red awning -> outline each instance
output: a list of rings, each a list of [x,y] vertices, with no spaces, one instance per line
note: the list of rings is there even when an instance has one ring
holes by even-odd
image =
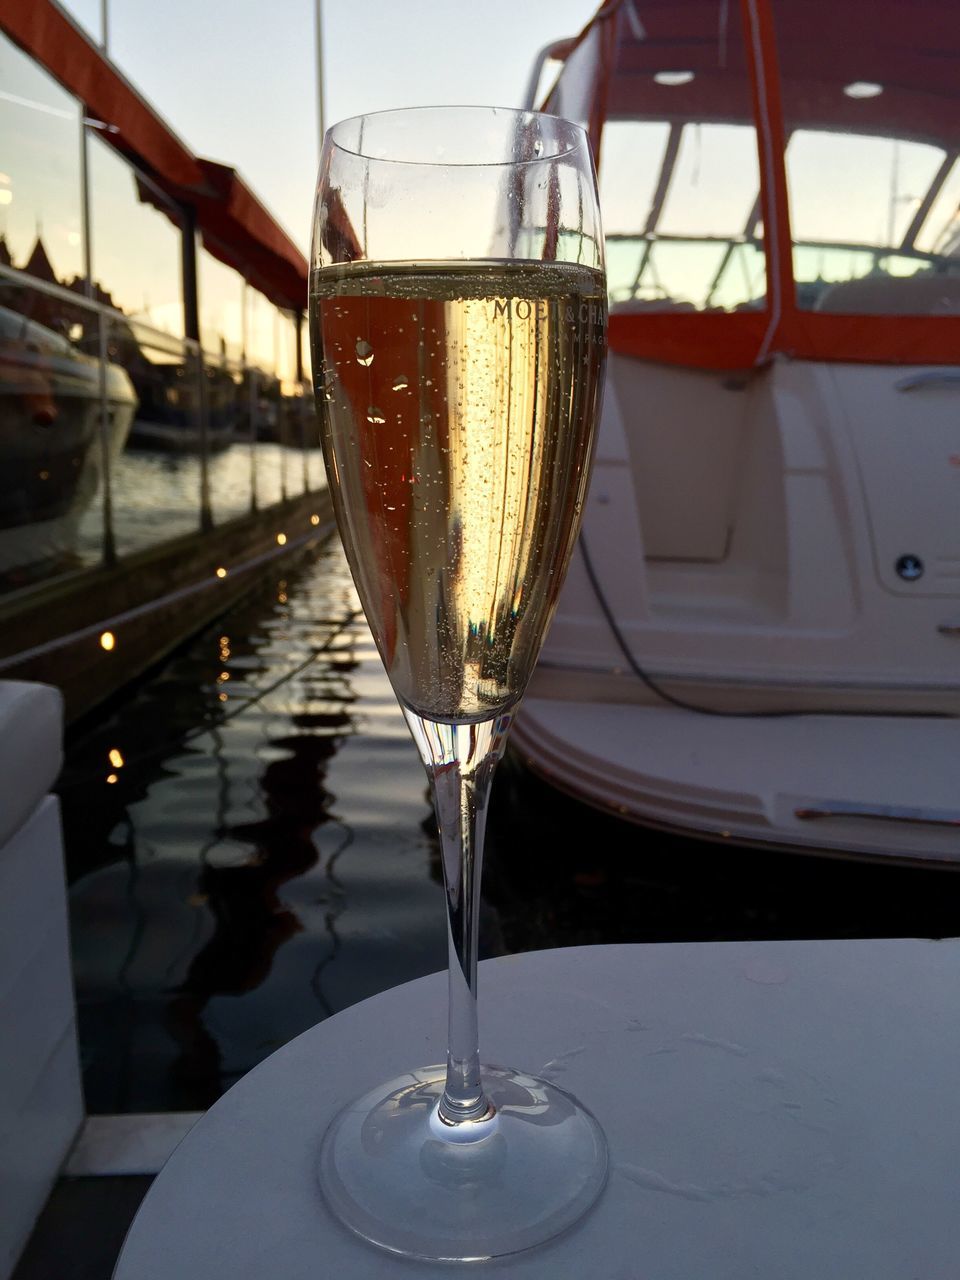
[[[216,256],[239,271],[280,307],[304,309],[307,295],[307,264],[303,255],[233,168],[196,157],[94,44],[51,0],[4,0],[0,7],[0,27],[83,103],[87,114],[113,127],[105,140],[133,161],[174,199],[195,209],[198,229],[208,235],[207,247]]]
[[[205,180],[202,190],[170,190],[180,200],[191,203],[196,210],[198,227],[209,235],[206,246],[216,256],[239,271],[278,305],[298,310],[305,309],[307,301],[307,264],[304,257],[235,170],[213,161],[200,159],[198,163]]]

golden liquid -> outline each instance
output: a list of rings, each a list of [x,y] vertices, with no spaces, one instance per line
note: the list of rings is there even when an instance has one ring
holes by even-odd
[[[341,535],[364,609],[392,684],[403,705],[427,718],[449,722],[487,719],[511,707],[525,689],[554,608],[579,525],[602,386],[606,311],[604,279],[598,271],[567,263],[356,264],[315,271],[310,295],[314,366],[325,459]]]

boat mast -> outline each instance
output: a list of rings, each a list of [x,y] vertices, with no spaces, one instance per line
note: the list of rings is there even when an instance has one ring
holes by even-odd
[[[315,0],[316,82],[318,137],[318,154],[322,147],[325,130],[324,115],[323,74],[323,45],[322,0]],[[108,0],[102,0],[105,5]]]

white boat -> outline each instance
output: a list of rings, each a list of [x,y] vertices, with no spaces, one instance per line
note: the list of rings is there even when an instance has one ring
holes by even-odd
[[[960,160],[960,11],[932,0],[878,10],[857,0],[743,0],[742,4],[610,0],[578,38],[544,51],[563,65],[543,107],[588,123],[599,164],[611,302],[606,396],[583,532],[543,655],[515,728],[517,746],[530,764],[560,787],[629,818],[734,841],[900,859],[960,860]]]

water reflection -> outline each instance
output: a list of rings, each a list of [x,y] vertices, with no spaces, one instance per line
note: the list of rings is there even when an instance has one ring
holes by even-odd
[[[89,1107],[94,1110],[207,1106],[234,1079],[289,1036],[376,989],[442,966],[444,958],[442,899],[428,872],[432,844],[419,830],[425,811],[421,771],[389,690],[369,686],[386,685],[339,555],[326,550],[314,566],[271,585],[269,595],[237,608],[110,717],[72,744],[62,787],[70,875],[76,974]],[[360,721],[368,731],[384,715],[375,732],[381,742],[365,749],[370,793],[357,795],[354,769],[343,770],[340,758],[353,750]]]
[[[175,1080],[188,1082],[196,1096],[210,1105],[220,1093],[221,1054],[215,1039],[204,1026],[202,1014],[214,995],[239,995],[259,987],[269,975],[277,950],[304,927],[296,911],[283,903],[279,890],[287,881],[304,874],[320,862],[312,833],[331,818],[330,807],[334,798],[325,785],[328,763],[353,725],[350,715],[342,712],[314,718],[325,722],[318,732],[268,740],[271,747],[291,754],[268,765],[260,781],[266,817],[252,823],[218,826],[217,835],[252,848],[246,859],[235,865],[205,865],[197,881],[197,895],[211,913],[215,922],[213,935],[191,960],[185,977],[167,1008],[166,1025],[181,1049],[170,1071]],[[328,896],[342,896],[331,867],[336,855],[326,865]],[[334,942],[333,911],[327,915]]]
[[[270,1052],[318,1020],[393,985],[445,967],[446,945],[439,853],[424,775],[356,602],[341,552],[331,545],[299,574],[265,582],[263,595],[238,606],[120,705],[71,740],[61,787],[70,878],[71,924],[87,1106],[91,1112],[189,1110],[204,1106]],[[562,797],[507,758],[494,786],[481,911],[481,955],[590,943],[773,937],[944,935],[960,933],[952,872],[837,863],[814,858],[699,844],[626,825]],[[442,1037],[444,1012],[437,1008],[432,1032]]]

